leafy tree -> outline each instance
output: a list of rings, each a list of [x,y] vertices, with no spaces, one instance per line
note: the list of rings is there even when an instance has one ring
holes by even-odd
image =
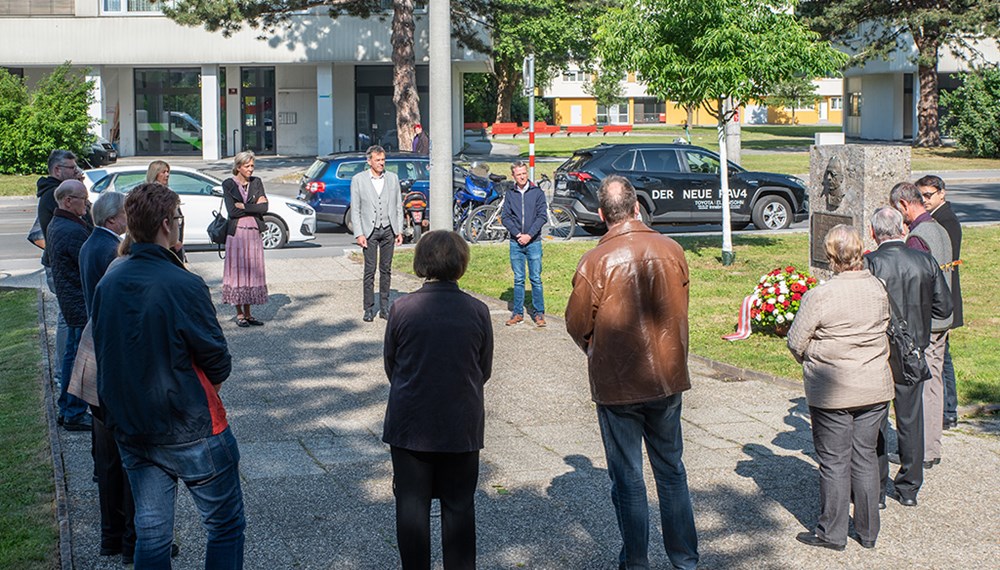
[[[786,81],[782,81],[775,86],[771,94],[764,99],[767,104],[781,108],[792,108],[792,124],[796,123],[795,114],[797,108],[803,104],[816,104],[821,98],[816,94],[817,87],[808,76],[796,76]]]
[[[915,45],[920,92],[918,106],[918,129],[913,141],[914,146],[941,146],[939,123],[939,94],[937,68],[939,55],[943,47],[951,47],[956,55],[976,53],[970,41],[987,36],[997,37],[1000,18],[1000,0],[807,0],[800,5],[806,23],[827,37],[845,45],[855,53],[858,63],[881,58],[897,50],[906,53],[911,45]]]
[[[621,79],[625,73],[616,70],[608,69],[602,69],[593,80],[585,83],[583,87],[584,91],[593,97],[598,105],[602,105],[608,107],[621,103],[623,99],[624,90],[621,83]]]
[[[492,55],[498,90],[497,95],[496,122],[507,122],[511,121],[511,106],[522,80],[522,66],[524,57],[529,54],[535,54],[535,86],[544,85],[559,70],[572,61],[584,63],[592,60],[592,42],[597,16],[611,3],[607,0],[480,0],[477,9],[487,17],[487,23],[492,32]]]
[[[959,145],[976,156],[987,158],[1000,158],[1000,131],[997,127],[1000,117],[1000,67],[994,65],[979,69],[964,76],[963,85],[950,92],[945,92],[942,96],[942,104],[948,109],[945,124],[950,134],[956,138]]]
[[[91,120],[88,111],[94,99],[92,81],[85,80],[83,72],[73,72],[68,61],[40,80],[32,92],[27,91],[21,80],[0,69],[0,173],[45,173],[48,155],[53,149],[63,148],[85,156],[94,136],[90,134]]]
[[[496,78],[492,74],[482,73],[468,73],[463,76],[464,115],[467,122],[491,122],[495,117],[497,95]]]
[[[685,105],[702,105],[718,122],[720,148],[723,215],[723,263],[727,265],[733,262],[726,151],[726,127],[737,107],[729,103],[764,99],[780,83],[802,74],[809,77],[833,75],[848,58],[797,21],[792,11],[794,0],[639,0],[630,4],[608,9],[599,19],[596,51],[604,66],[640,71],[650,94]]]

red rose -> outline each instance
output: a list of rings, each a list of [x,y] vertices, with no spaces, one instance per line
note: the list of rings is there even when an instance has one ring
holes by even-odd
[[[781,303],[786,310],[790,305],[790,302],[787,300]]]
[[[799,292],[796,292],[792,294],[792,298],[794,301],[798,301],[800,300],[802,296]]]
[[[794,266],[788,266],[785,268],[785,272],[789,274],[793,273],[795,270]]]

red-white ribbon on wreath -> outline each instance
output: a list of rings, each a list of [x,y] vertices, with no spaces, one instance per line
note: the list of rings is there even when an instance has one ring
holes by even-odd
[[[751,328],[750,309],[753,301],[753,294],[744,298],[741,306],[738,324],[735,332],[731,334],[721,337],[725,340],[730,341],[744,340],[750,337],[752,331]]]

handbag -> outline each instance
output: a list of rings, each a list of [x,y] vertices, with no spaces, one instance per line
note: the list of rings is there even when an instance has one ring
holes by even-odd
[[[892,369],[894,382],[901,385],[912,386],[931,378],[931,373],[923,350],[918,346],[914,337],[900,311],[886,288],[885,283],[880,280],[887,294],[890,310],[890,317],[887,332],[890,348],[890,365]]]
[[[225,245],[227,236],[228,222],[227,218],[217,211],[213,211],[214,218],[207,228],[208,235],[212,243],[222,246]]]
[[[99,406],[99,399],[97,393],[97,366],[91,320],[88,321],[82,333],[68,387],[67,392],[80,398],[92,406]]]

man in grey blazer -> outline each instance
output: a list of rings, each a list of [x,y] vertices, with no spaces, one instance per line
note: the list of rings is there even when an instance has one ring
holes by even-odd
[[[378,262],[380,298],[379,316],[386,320],[388,316],[392,258],[395,246],[402,243],[403,214],[399,179],[395,173],[385,171],[385,150],[380,146],[374,145],[367,148],[366,155],[369,169],[356,174],[351,180],[351,201],[350,214],[356,243],[363,248],[364,256],[363,299],[364,307],[364,321],[371,322],[375,317],[374,288],[375,267]]]

